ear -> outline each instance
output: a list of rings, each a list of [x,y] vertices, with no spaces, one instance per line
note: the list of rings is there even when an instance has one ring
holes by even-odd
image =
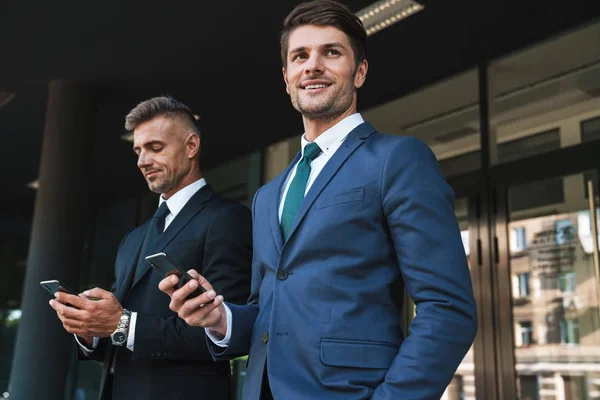
[[[289,83],[287,77],[287,72],[284,66],[282,69],[282,72],[285,84],[286,84],[286,91],[289,95],[290,94]]]
[[[200,149],[200,137],[194,132],[190,132],[187,137],[185,143],[187,151],[187,155],[188,159],[192,159],[196,157],[197,156]]]
[[[354,80],[354,85],[357,89],[361,87],[362,87],[365,82],[368,69],[368,63],[366,59],[364,59],[358,66],[356,72]]]

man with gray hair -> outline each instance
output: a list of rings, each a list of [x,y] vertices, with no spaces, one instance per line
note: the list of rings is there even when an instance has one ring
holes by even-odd
[[[207,348],[204,329],[190,326],[169,309],[170,298],[156,288],[162,277],[150,269],[144,257],[159,252],[165,252],[172,261],[187,269],[194,268],[210,279],[214,286],[234,303],[245,304],[250,292],[251,260],[252,256],[251,215],[248,207],[228,201],[216,194],[205,181],[200,170],[200,132],[193,114],[187,106],[171,97],[155,97],[139,104],[126,116],[125,129],[133,134],[133,150],[137,157],[137,164],[151,191],[160,194],[158,210],[152,219],[130,231],[121,242],[115,265],[115,281],[110,292],[96,287],[77,296],[61,293],[51,303],[67,332],[74,334],[80,348],[80,358],[104,361],[101,394],[102,399],[194,399],[201,393],[205,398],[230,399],[231,378],[229,361],[214,362]]]

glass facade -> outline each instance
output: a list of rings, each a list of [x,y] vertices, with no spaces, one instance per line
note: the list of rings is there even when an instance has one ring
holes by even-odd
[[[597,393],[589,398],[597,398],[598,367],[600,363],[600,321],[598,311],[598,289],[591,241],[590,214],[582,185],[576,185],[582,189],[565,197],[569,200],[553,204],[543,212],[544,206],[536,205],[530,209],[522,209],[510,214],[509,230],[525,232],[525,246],[520,248],[511,244],[510,264],[513,281],[512,311],[515,325],[515,367],[518,392],[522,398],[539,399],[567,398],[574,393]],[[583,173],[559,178],[566,180],[583,180]]]

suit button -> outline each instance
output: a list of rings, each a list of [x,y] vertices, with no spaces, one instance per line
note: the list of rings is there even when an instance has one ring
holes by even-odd
[[[279,280],[283,280],[287,279],[288,275],[287,271],[283,270],[279,270],[277,273],[277,276]]]
[[[153,357],[155,356],[155,353],[151,353],[150,356]]]
[[[263,343],[266,344],[268,341],[269,336],[267,332],[263,333],[262,338]]]

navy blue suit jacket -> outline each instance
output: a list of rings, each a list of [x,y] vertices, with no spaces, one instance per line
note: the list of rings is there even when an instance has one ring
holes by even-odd
[[[325,166],[307,193],[287,242],[283,242],[278,217],[278,209],[285,180],[300,154],[283,173],[256,193],[253,205],[253,264],[252,291],[248,305],[227,304],[232,312],[232,334],[229,348],[224,349],[208,343],[216,359],[225,359],[249,353],[243,399],[259,399],[266,362],[271,390],[276,399],[435,399],[439,399],[472,343],[477,329],[476,310],[469,271],[454,210],[454,193],[446,182],[430,149],[418,139],[380,134],[367,122],[353,130]],[[408,337],[403,337],[401,328],[404,288],[416,304],[416,316],[410,325]]]

